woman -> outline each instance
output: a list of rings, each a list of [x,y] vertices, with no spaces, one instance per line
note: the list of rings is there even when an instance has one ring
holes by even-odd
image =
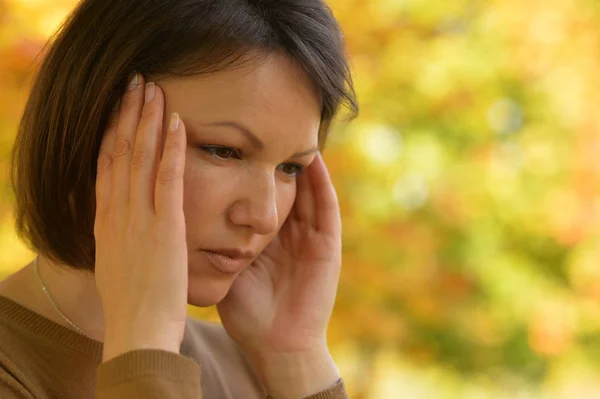
[[[347,395],[326,343],[327,324],[333,308],[341,263],[340,217],[336,196],[320,154],[330,123],[342,103],[357,111],[339,28],[322,0],[83,0],[70,17],[47,51],[25,110],[13,152],[12,175],[19,233],[40,256],[0,284],[0,398],[265,398],[343,398]],[[186,304],[217,307],[224,326],[186,319]]]

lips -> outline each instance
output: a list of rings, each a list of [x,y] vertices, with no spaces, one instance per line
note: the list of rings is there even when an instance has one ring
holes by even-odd
[[[211,252],[225,256],[226,256],[233,259],[239,259],[244,258],[249,259],[253,259],[255,255],[252,251],[246,251],[239,249],[234,248],[230,249],[215,249],[207,250],[205,251]]]
[[[202,250],[200,251],[214,268],[225,274],[238,274],[247,267],[248,267],[255,257],[254,252],[235,249],[219,249],[217,250]]]

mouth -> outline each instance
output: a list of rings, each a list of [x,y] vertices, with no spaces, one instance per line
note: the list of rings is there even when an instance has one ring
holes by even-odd
[[[200,251],[212,266],[223,274],[234,275],[239,273],[249,266],[256,256],[252,251],[245,251],[237,249],[219,249],[217,250],[202,250]]]

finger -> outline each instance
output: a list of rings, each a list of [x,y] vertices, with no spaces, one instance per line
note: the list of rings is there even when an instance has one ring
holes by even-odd
[[[170,117],[169,127],[165,141],[164,150],[158,171],[155,189],[155,206],[156,214],[160,219],[171,221],[178,220],[183,213],[183,179],[185,166],[186,144],[186,134],[184,124],[177,113],[173,113]]]
[[[310,180],[309,173],[301,173],[297,179],[297,188],[296,197],[293,210],[294,217],[300,220],[304,221],[310,225],[316,225],[315,199],[312,184]]]
[[[338,198],[326,167],[321,155],[319,153],[309,168],[309,175],[314,194],[316,218],[316,225],[318,230],[337,235],[341,233],[341,219]]]
[[[154,189],[160,154],[160,140],[163,121],[163,116],[164,98],[161,89],[152,82],[146,84],[145,93],[145,101],[140,122],[137,129],[132,157],[130,189],[130,206],[139,211],[146,213],[154,213]]]
[[[97,218],[105,213],[109,203],[110,202],[113,158],[113,152],[117,127],[119,116],[119,103],[111,111],[100,147],[97,166],[96,185],[96,216]]]
[[[114,208],[114,211],[124,211],[129,203],[130,177],[131,160],[133,149],[133,145],[142,110],[144,94],[143,90],[144,86],[143,78],[140,74],[136,74],[129,82],[126,92],[123,97],[120,107],[120,115],[117,128],[113,156],[113,164],[110,206]]]

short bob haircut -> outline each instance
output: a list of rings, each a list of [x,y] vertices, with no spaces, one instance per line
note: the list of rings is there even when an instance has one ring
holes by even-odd
[[[344,104],[354,117],[358,111],[350,70],[345,55],[342,34],[332,13],[323,0],[83,0],[64,23],[48,48],[37,75],[21,121],[11,157],[11,182],[16,198],[16,227],[19,235],[30,247],[57,262],[70,265],[78,269],[93,270],[95,261],[94,217],[97,156],[110,111],[124,90],[128,76],[137,70],[150,80],[162,76],[186,76],[218,72],[255,58],[279,51],[287,54],[304,69],[319,91],[323,103],[319,143],[324,146],[332,119]]]

